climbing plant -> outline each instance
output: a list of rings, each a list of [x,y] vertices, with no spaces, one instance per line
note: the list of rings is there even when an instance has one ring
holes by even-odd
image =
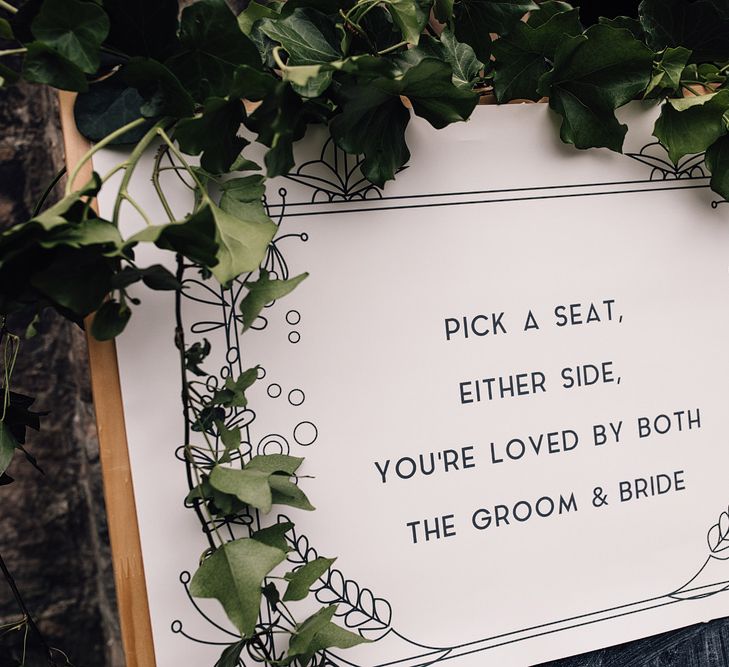
[[[30,219],[0,233],[0,475],[0,485],[12,482],[6,471],[17,454],[38,465],[25,446],[26,427],[39,428],[39,415],[30,410],[32,399],[12,391],[12,369],[24,337],[33,336],[42,311],[52,308],[103,341],[121,334],[139,301],[140,287],[181,292],[180,276],[159,265],[141,266],[135,258],[144,244],[175,254],[179,267],[193,266],[228,289],[237,279],[246,285],[240,316],[243,333],[266,304],[289,294],[307,275],[278,280],[260,267],[277,229],[263,202],[265,179],[286,174],[295,167],[293,147],[311,125],[326,125],[338,148],[362,158],[361,169],[371,183],[383,187],[411,157],[404,133],[413,113],[437,128],[468,119],[481,97],[501,102],[546,99],[560,121],[561,140],[580,149],[601,147],[621,152],[627,129],[614,111],[634,99],[661,106],[654,133],[675,164],[686,156],[704,152],[714,191],[729,199],[729,5],[726,0],[642,0],[637,18],[618,17],[583,26],[578,9],[560,1],[501,0],[249,0],[237,16],[224,0],[199,0],[179,11],[177,0],[30,0],[19,6],[0,0],[0,86],[24,81],[76,92],[75,117],[79,130],[94,144],[66,179],[64,196],[50,207],[41,201]],[[218,599],[241,638],[225,648],[217,667],[237,666],[246,654],[268,665],[316,665],[324,650],[354,646],[366,640],[336,624],[336,608],[328,605],[301,619],[290,609],[331,566],[333,559],[319,558],[278,577],[273,574],[286,560],[291,523],[279,523],[230,540],[213,532],[190,584],[192,595]],[[241,431],[226,425],[225,414],[247,405],[246,392],[259,376],[255,365],[211,394],[187,403],[193,435],[184,452],[195,481],[186,502],[210,525],[253,511],[266,515],[278,504],[313,510],[296,474],[303,459],[284,455],[259,455],[240,463]],[[150,175],[164,217],[159,218],[135,200],[128,186],[149,152],[154,155]],[[129,148],[117,165],[83,183],[78,176],[98,150],[118,144]],[[193,191],[189,210],[179,213],[170,205],[161,175],[171,170]],[[175,339],[183,369],[195,375],[211,350],[203,343],[187,345],[180,330]],[[261,616],[262,607],[288,622],[280,626],[288,637],[275,642]],[[118,223],[130,208],[145,222],[143,230],[124,236]],[[101,218],[92,202],[102,188],[113,189],[111,215]],[[251,140],[265,147],[263,165],[249,159]],[[23,622],[12,629],[38,630],[23,605]],[[60,652],[47,648],[48,662],[54,665]]]

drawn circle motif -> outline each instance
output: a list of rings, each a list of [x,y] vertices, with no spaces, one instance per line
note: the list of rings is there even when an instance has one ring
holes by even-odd
[[[273,398],[277,398],[282,394],[282,389],[280,385],[276,383],[270,383],[267,388],[267,393],[269,397]]]
[[[293,326],[298,324],[301,320],[301,314],[296,310],[289,310],[286,314],[285,318],[287,323]]]
[[[239,358],[239,349],[236,347],[232,347],[228,349],[226,355],[226,359],[228,364],[234,364],[238,362]]]
[[[290,343],[295,344],[301,341],[301,337],[300,333],[296,331],[293,331],[288,334],[288,339]]]
[[[177,634],[181,633],[182,629],[182,622],[178,620],[176,620],[172,622],[171,627],[171,631],[176,634]]]
[[[316,440],[318,436],[318,429],[311,421],[302,421],[294,428],[293,435],[295,441],[300,445],[305,447],[313,444]]]
[[[299,406],[303,404],[305,400],[305,395],[303,391],[299,389],[295,389],[290,391],[288,395],[288,399],[289,403],[293,406]]]
[[[300,237],[303,242],[307,242],[309,239],[309,237],[307,233],[302,233]]]
[[[283,454],[288,455],[290,451],[290,446],[286,438],[278,434],[270,434],[263,437],[259,442],[257,446],[257,455]]]
[[[264,379],[266,376],[266,371],[264,367],[259,366],[257,370],[257,379],[260,380]]]

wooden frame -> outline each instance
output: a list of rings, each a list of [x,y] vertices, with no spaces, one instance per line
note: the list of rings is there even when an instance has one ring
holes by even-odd
[[[156,667],[152,631],[128,449],[116,350],[114,341],[99,342],[87,334],[91,382],[99,443],[104,492],[123,645],[128,667]],[[59,92],[61,122],[66,164],[69,174],[90,146],[77,130],[73,113],[74,93]],[[90,160],[79,173],[79,182],[87,182],[91,177],[93,167]]]

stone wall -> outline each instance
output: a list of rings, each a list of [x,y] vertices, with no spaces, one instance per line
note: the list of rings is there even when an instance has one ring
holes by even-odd
[[[42,476],[18,456],[9,470],[16,483],[0,488],[0,552],[50,644],[64,650],[74,667],[123,667],[124,661],[120,642],[100,474],[100,469],[84,336],[81,330],[50,313],[40,324],[40,336],[23,343],[13,380],[15,390],[37,397],[35,409],[49,411],[40,433],[30,432],[29,447],[46,473]],[[64,162],[55,93],[43,87],[21,86],[0,90],[0,226],[5,227],[28,218],[35,202]],[[17,606],[6,583],[0,577],[0,626],[18,619]],[[7,667],[10,649],[23,640],[17,631],[0,637],[0,665]]]

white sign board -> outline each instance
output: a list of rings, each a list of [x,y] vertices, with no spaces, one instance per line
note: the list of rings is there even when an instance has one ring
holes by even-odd
[[[366,667],[444,665],[456,667],[530,665],[729,614],[728,450],[729,416],[729,205],[716,202],[699,157],[674,169],[650,136],[653,112],[632,107],[626,156],[602,151],[579,152],[560,143],[547,105],[478,108],[472,121],[436,132],[418,118],[409,127],[412,163],[381,191],[363,181],[356,164],[314,131],[299,147],[297,173],[269,184],[268,203],[280,230],[266,266],[280,277],[311,272],[293,294],[267,308],[255,328],[239,338],[234,309],[246,290],[223,291],[189,271],[182,316],[187,343],[209,339],[213,352],[203,365],[212,384],[259,363],[266,373],[249,391],[250,409],[237,416],[253,453],[285,452],[306,457],[301,484],[318,510],[281,512],[296,522],[295,563],[319,556],[339,556],[331,574],[317,584],[318,601],[339,604],[339,622],[375,641],[352,650],[331,652],[329,665]],[[194,513],[182,505],[189,487],[183,462],[175,463],[175,451],[183,442],[178,357],[173,345],[174,305],[168,293],[146,294],[119,346],[122,388],[158,665],[211,666],[235,635],[216,601],[191,601],[185,587],[207,543]],[[140,174],[131,193],[151,207],[151,184]],[[99,172],[119,156],[108,151],[94,159]],[[138,257],[141,265],[160,260],[152,253]],[[188,191],[181,187],[177,202],[183,211]]]

